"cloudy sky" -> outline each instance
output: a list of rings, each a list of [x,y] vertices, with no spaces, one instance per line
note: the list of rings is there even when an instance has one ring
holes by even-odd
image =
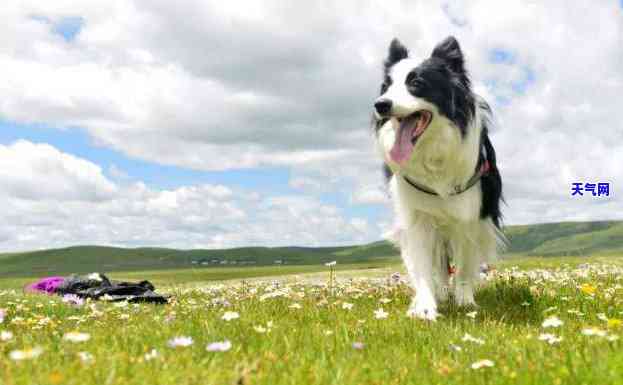
[[[122,0],[75,1],[5,0],[0,6],[0,200],[4,215],[0,227],[0,252],[77,244],[146,245],[186,248],[255,245],[340,245],[378,240],[391,221],[369,122],[372,102],[379,87],[382,61],[389,41],[396,35],[407,45],[415,58],[427,57],[436,43],[451,33],[460,39],[476,90],[492,104],[497,123],[492,135],[505,185],[505,224],[518,224],[567,220],[623,219],[623,2],[600,0],[574,1],[440,1],[345,1],[291,2]],[[571,197],[572,182],[610,182],[611,197]]]

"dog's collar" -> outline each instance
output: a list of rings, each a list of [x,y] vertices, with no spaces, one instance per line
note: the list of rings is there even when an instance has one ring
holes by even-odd
[[[462,193],[466,191],[475,185],[483,176],[487,175],[490,170],[490,165],[488,160],[483,160],[485,161],[479,162],[480,166],[477,170],[468,181],[463,189],[460,185],[455,186],[454,191],[448,195],[457,195]],[[426,193],[430,195],[440,195],[432,189],[420,184],[416,182],[404,175],[403,177],[406,182],[413,187],[418,190],[422,192]]]

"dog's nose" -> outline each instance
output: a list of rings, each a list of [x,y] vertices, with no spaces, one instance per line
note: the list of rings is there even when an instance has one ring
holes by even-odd
[[[385,99],[380,99],[375,102],[374,106],[376,110],[379,115],[386,115],[391,111],[392,105],[392,101],[389,99],[383,98]]]

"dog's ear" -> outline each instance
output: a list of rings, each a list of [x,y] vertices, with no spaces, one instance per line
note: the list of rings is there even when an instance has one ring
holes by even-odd
[[[408,57],[408,51],[404,45],[396,38],[391,41],[388,52],[388,56],[384,62],[385,71],[399,61]]]
[[[450,69],[456,73],[460,74],[465,72],[464,67],[464,61],[463,54],[459,45],[458,41],[453,36],[449,36],[437,45],[434,49],[431,56],[437,58],[444,60],[448,65]]]

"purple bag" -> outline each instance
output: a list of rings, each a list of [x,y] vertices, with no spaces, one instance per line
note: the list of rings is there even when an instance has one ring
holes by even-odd
[[[60,276],[50,277],[44,278],[34,283],[28,285],[23,288],[25,292],[37,293],[42,292],[49,294],[54,294],[56,290],[65,280],[65,278]]]

